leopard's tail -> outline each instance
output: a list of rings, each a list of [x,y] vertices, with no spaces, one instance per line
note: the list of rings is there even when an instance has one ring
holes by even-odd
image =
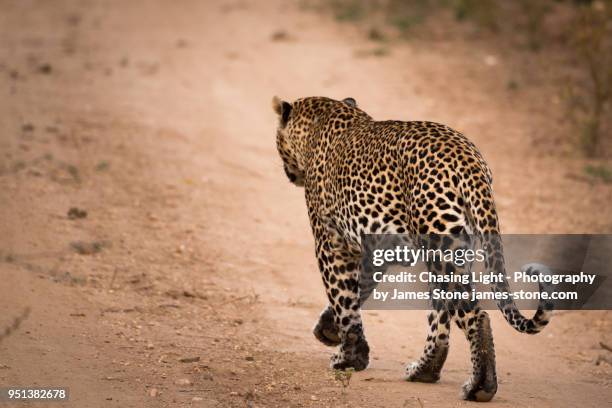
[[[501,282],[496,283],[491,287],[495,292],[508,294],[506,298],[500,296],[497,305],[507,322],[516,330],[523,333],[538,334],[549,322],[552,314],[553,304],[541,296],[536,313],[532,318],[525,317],[518,308],[513,298],[510,296],[511,292],[508,284],[501,236],[499,232],[497,216],[494,205],[490,185],[486,185],[481,191],[481,200],[476,202],[480,205],[476,208],[467,199],[469,217],[472,225],[472,230],[479,238],[486,255],[485,260],[485,267],[487,272],[492,272],[503,278]],[[535,264],[529,264],[522,267],[522,271],[529,275],[537,275],[545,273],[546,266]],[[539,282],[539,293],[545,292],[546,287]],[[488,202],[487,211],[479,206],[484,202]]]
[[[483,233],[481,236],[481,241],[486,253],[485,266],[487,271],[491,271],[498,275],[503,277],[502,281],[495,283],[492,289],[496,292],[508,294],[506,299],[502,298],[497,301],[497,305],[507,322],[516,330],[523,333],[536,334],[540,332],[549,322],[552,314],[553,304],[546,300],[544,300],[541,295],[536,313],[531,319],[524,316],[518,308],[513,298],[510,296],[511,292],[508,284],[503,253],[503,245],[499,233]],[[529,264],[522,267],[522,271],[529,275],[538,275],[544,272],[545,266],[536,264]],[[543,284],[539,282],[539,289],[540,293],[545,292],[545,288]]]

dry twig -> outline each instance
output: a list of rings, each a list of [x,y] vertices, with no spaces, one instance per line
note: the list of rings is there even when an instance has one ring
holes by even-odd
[[[19,328],[23,321],[28,317],[30,312],[30,308],[26,307],[22,313],[22,314],[16,317],[12,323],[12,324],[3,329],[3,330],[0,334],[0,343],[5,338],[9,336],[15,331]]]

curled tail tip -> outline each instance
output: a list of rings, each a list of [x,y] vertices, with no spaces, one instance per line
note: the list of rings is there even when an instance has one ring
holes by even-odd
[[[537,263],[530,263],[523,265],[521,268],[521,272],[523,272],[527,274],[528,275],[547,275],[551,274],[551,271],[549,267],[543,264]]]
[[[544,300],[540,300],[537,310],[533,318],[529,319],[522,315],[514,303],[512,304],[511,308],[504,311],[506,319],[511,325],[515,329],[520,332],[533,335],[541,332],[548,324],[552,316],[553,304]],[[550,275],[552,272],[548,266],[538,263],[529,263],[521,266],[521,271],[529,276]],[[543,292],[547,291],[547,285],[539,282],[539,291]]]

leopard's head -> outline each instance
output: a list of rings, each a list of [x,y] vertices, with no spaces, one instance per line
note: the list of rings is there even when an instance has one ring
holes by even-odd
[[[308,152],[312,151],[311,147],[317,132],[315,131],[317,124],[324,119],[327,113],[334,111],[334,107],[342,109],[350,108],[356,110],[356,102],[352,97],[339,101],[324,97],[311,97],[299,99],[291,103],[282,100],[275,96],[272,102],[272,106],[279,119],[276,138],[278,151],[283,163],[285,172],[290,181],[297,186],[304,186],[305,166]]]
[[[292,104],[282,100],[275,96],[272,102],[273,108],[279,118],[276,140],[278,152],[283,162],[284,170],[287,176],[292,183],[298,186],[304,186],[304,158],[302,154],[305,140],[305,133],[304,124],[298,119],[299,107],[299,100]]]

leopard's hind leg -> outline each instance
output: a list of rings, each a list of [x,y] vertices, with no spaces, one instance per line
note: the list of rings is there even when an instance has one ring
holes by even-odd
[[[497,389],[497,384],[495,354],[492,331],[488,314],[484,311],[476,309],[474,311],[466,312],[460,309],[456,315],[456,323],[464,332],[470,344],[472,368],[471,376],[463,387],[463,399],[483,402],[490,401],[496,393]]]
[[[449,345],[450,323],[450,317],[448,311],[432,311],[428,317],[429,331],[423,354],[419,360],[410,364],[406,370],[406,380],[417,382],[426,382],[430,383],[437,382],[440,378],[440,374],[448,354]]]

